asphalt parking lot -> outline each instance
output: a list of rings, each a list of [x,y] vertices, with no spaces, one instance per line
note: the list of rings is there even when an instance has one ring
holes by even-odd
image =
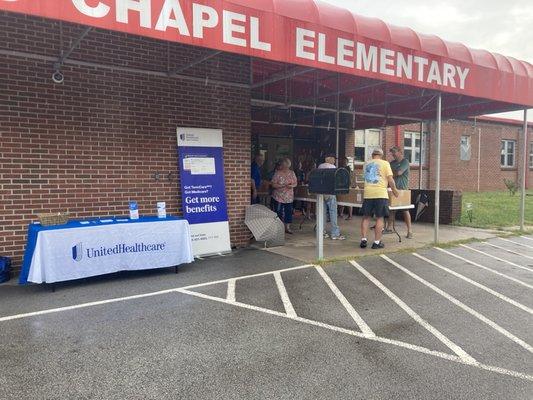
[[[242,251],[228,257],[202,261],[186,267],[177,275],[164,271],[122,275],[61,285],[54,294],[44,287],[0,285],[0,398],[5,399],[418,399],[533,399],[533,237],[515,237],[465,245],[450,249],[428,249],[415,254],[393,254],[324,266],[302,265],[297,261],[256,250]]]

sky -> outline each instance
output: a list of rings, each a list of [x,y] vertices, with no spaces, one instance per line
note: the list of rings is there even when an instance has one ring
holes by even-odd
[[[438,1],[418,0],[321,0],[345,8],[362,15],[379,18],[390,24],[401,26],[409,26],[417,32],[435,34],[446,40],[460,42],[470,47],[483,49],[520,59],[533,64],[533,0],[442,0]],[[518,112],[502,114],[498,116],[523,120],[523,112]],[[533,109],[528,112],[528,120],[533,121]]]

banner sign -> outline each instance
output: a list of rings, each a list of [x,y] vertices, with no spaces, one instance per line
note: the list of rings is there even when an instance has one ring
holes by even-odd
[[[307,66],[386,81],[523,105],[533,106],[533,66],[529,63],[479,50],[474,50],[457,43],[446,42],[434,36],[418,34],[409,29],[390,26],[376,19],[360,16],[325,3],[317,3],[313,0],[119,0],[0,0],[0,9],[72,22],[117,31],[241,54],[254,57]]]
[[[223,165],[223,149],[222,130],[188,128],[178,128],[177,132],[183,215],[190,225],[194,256],[203,256],[230,252],[231,250]]]
[[[30,225],[28,236],[28,243],[23,266],[19,281],[22,285],[28,282],[41,283],[52,283],[77,279],[123,271],[143,270],[159,268],[166,268],[194,261],[190,237],[189,225],[186,220],[170,218],[163,220],[142,217],[135,222],[120,223],[114,220],[105,223],[93,221],[84,225],[75,220],[63,227],[43,227],[39,225]]]

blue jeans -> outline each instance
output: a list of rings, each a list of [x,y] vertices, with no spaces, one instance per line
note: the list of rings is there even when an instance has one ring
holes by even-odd
[[[276,207],[277,207],[276,211],[280,220],[286,224],[288,224],[292,223],[293,219],[293,203],[282,203],[276,202]]]
[[[327,223],[327,215],[329,215],[331,226],[331,237],[340,237],[340,229],[338,225],[338,216],[337,211],[338,213],[337,201],[336,196],[328,195],[324,196],[326,211],[324,214],[324,228]]]

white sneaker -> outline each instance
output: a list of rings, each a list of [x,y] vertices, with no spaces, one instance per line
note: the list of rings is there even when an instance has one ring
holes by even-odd
[[[342,241],[347,239],[344,236],[340,235],[338,236],[330,238],[333,240],[338,240]]]
[[[326,239],[330,238],[330,235],[328,233],[324,233],[324,238]]]

